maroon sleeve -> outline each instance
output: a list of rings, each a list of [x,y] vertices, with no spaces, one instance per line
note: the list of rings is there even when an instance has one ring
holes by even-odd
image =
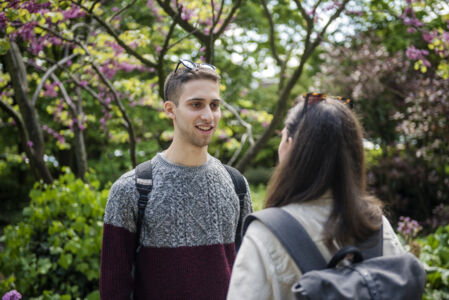
[[[134,288],[133,280],[131,272],[135,257],[135,234],[123,228],[108,224],[104,224],[101,257],[100,284],[100,291],[101,299],[106,300],[128,300]]]

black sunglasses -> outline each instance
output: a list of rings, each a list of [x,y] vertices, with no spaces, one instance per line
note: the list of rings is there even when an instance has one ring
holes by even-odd
[[[181,64],[185,67],[190,70],[193,70],[199,68],[204,68],[209,69],[213,71],[216,71],[216,67],[210,64],[202,63],[195,63],[191,61],[183,59],[180,59],[175,69],[174,73],[176,73],[178,69]]]
[[[174,74],[176,73],[179,68],[179,67],[182,63],[183,66],[189,70],[194,70],[198,68],[205,68],[211,70],[215,72],[216,71],[216,67],[210,64],[202,63],[195,63],[189,60],[181,59],[180,59],[173,73]],[[166,96],[167,98],[167,92],[168,86],[165,86],[164,93],[164,101],[167,101]]]
[[[306,112],[309,105],[315,103],[317,103],[326,99],[326,94],[322,93],[308,93],[306,94],[302,94],[305,99],[305,100],[303,108],[301,115],[301,119],[303,117]],[[337,97],[333,97],[329,99],[334,99],[346,104],[351,108],[349,109],[353,109],[353,101],[349,98],[339,96]]]

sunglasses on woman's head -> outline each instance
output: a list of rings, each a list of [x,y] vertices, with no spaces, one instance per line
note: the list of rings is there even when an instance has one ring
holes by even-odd
[[[186,68],[190,70],[194,70],[199,68],[203,68],[211,70],[215,72],[216,71],[216,67],[210,64],[202,63],[195,63],[189,60],[181,59],[180,59],[175,69],[174,73],[176,73],[178,69],[181,64]]]
[[[303,109],[301,114],[301,118],[303,117],[306,112],[309,105],[323,101],[327,99],[326,94],[322,93],[307,93],[302,95],[305,99]],[[351,110],[353,107],[353,103],[351,99],[349,98],[339,96],[337,97],[333,97],[329,99],[334,99],[339,101],[345,104],[348,104]]]

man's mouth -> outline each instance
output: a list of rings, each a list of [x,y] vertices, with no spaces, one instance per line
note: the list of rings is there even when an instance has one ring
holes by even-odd
[[[211,132],[214,128],[214,126],[212,125],[196,125],[195,127],[201,131],[202,132],[207,133]]]

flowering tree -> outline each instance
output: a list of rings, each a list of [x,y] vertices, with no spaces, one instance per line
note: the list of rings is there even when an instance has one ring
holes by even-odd
[[[105,131],[111,140],[129,143],[132,166],[136,164],[136,133],[133,123],[142,121],[132,119],[128,112],[135,106],[150,106],[156,114],[161,111],[160,101],[156,101],[157,96],[163,98],[163,85],[166,74],[167,53],[179,55],[191,50],[193,43],[185,39],[193,34],[202,46],[197,53],[204,61],[213,62],[214,44],[230,23],[240,4],[239,0],[229,7],[222,1],[219,6],[213,2],[208,6],[198,2],[185,5],[171,1],[148,1],[145,6],[150,12],[148,25],[146,20],[130,17],[140,13],[141,7],[135,7],[137,1],[128,1],[122,8],[104,5],[97,1],[93,3],[86,1],[16,1],[2,4],[0,15],[0,32],[4,32],[0,44],[0,51],[4,56],[1,106],[20,131],[22,146],[37,177],[51,183],[52,176],[44,160],[46,134],[56,139],[59,149],[68,149],[72,147],[67,138],[73,142],[79,177],[87,171],[87,156],[83,134],[88,127],[96,123]],[[121,133],[107,132],[107,123],[122,123],[128,135],[125,141]],[[102,114],[97,123],[97,112],[100,107]],[[52,116],[48,122],[41,120],[49,117],[45,112]]]

